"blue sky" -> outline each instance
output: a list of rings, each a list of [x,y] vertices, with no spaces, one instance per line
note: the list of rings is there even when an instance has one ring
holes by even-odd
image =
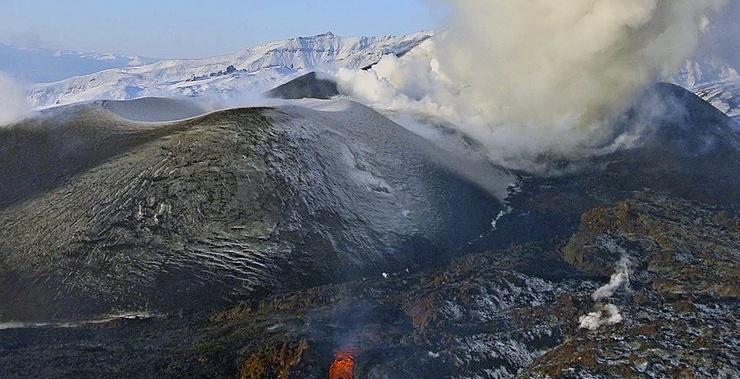
[[[130,0],[126,1],[98,0],[0,0],[0,42],[31,47],[46,47],[98,52],[113,52],[163,58],[188,58],[209,56],[231,52],[272,40],[331,31],[340,35],[362,35],[399,34],[437,27],[442,24],[443,12],[429,6],[429,0],[216,0]]]

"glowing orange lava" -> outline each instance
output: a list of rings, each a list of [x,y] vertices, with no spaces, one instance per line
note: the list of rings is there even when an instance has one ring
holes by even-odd
[[[351,353],[343,352],[336,352],[334,361],[329,370],[329,379],[354,379],[354,357]]]

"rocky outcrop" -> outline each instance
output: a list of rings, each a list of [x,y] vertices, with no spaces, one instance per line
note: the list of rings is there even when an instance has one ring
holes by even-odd
[[[306,340],[301,340],[295,343],[284,342],[281,346],[259,352],[248,357],[237,375],[238,379],[254,379],[265,378],[286,379],[291,377],[291,373],[300,362],[304,352],[308,347]]]
[[[629,287],[608,300],[618,305],[625,321],[613,326],[591,331],[581,330],[569,336],[566,342],[541,357],[522,375],[528,377],[573,377],[596,376],[643,377],[734,377],[740,372],[734,356],[740,346],[740,334],[736,331],[740,272],[740,237],[737,219],[716,208],[651,192],[641,192],[611,208],[597,208],[585,213],[578,231],[563,250],[563,258],[579,268],[596,275],[606,275],[620,257],[628,257],[630,273]]]
[[[563,249],[563,258],[578,268],[595,275],[608,276],[616,261],[625,256],[632,262],[633,269],[650,274],[653,288],[665,296],[682,295],[709,296],[732,299],[740,298],[740,248],[737,237],[740,233],[740,223],[726,213],[706,206],[653,193],[642,192],[632,199],[623,201],[613,208],[598,208],[583,214],[580,228]]]

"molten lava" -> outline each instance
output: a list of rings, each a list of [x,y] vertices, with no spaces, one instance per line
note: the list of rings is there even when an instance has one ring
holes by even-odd
[[[354,379],[354,357],[351,353],[343,352],[336,352],[334,361],[329,370],[329,379]]]

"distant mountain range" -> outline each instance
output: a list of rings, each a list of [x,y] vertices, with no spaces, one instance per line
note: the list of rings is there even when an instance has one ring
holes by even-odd
[[[359,37],[340,37],[329,32],[314,36],[296,38],[274,42],[228,55],[202,59],[153,61],[145,58],[32,49],[21,49],[0,45],[0,68],[19,78],[34,82],[44,82],[70,77],[53,83],[34,84],[29,91],[29,99],[34,107],[41,108],[101,99],[126,100],[150,96],[169,97],[196,97],[211,96],[215,99],[240,99],[261,93],[305,74],[331,65],[358,69],[367,67],[379,61],[386,54],[403,54],[432,36],[432,32],[422,32],[405,36]],[[738,64],[731,53],[723,53],[719,46],[701,47],[695,57],[687,61],[672,81],[692,91],[735,119],[740,119],[740,78]]]
[[[143,66],[110,69],[92,74],[76,77],[50,84],[35,85],[29,92],[30,101],[36,108],[101,99],[125,100],[148,96],[179,97],[213,96],[219,98],[240,97],[252,93],[259,93],[326,65],[337,65],[350,68],[363,68],[378,62],[384,54],[403,54],[431,36],[431,33],[418,33],[406,36],[360,37],[347,38],[327,33],[310,37],[302,37],[270,43],[233,54],[203,59],[185,60],[165,60]]]
[[[89,53],[65,50],[18,47],[0,43],[0,71],[4,71],[19,81],[27,83],[44,83],[53,82],[76,76],[89,74],[109,69],[143,65],[157,61],[154,59],[136,56],[125,56],[110,54]]]

